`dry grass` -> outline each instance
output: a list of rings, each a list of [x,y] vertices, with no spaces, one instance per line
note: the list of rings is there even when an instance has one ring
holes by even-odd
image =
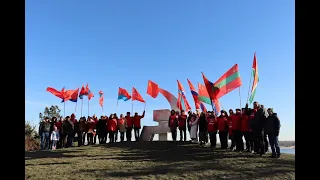
[[[25,152],[25,167],[26,179],[56,179],[77,180],[84,179],[88,180],[101,179],[146,179],[150,180],[155,179],[250,179],[295,179],[295,157],[292,155],[284,155],[279,159],[272,159],[247,153],[240,153],[217,150],[212,151],[210,148],[202,148],[197,145],[186,143],[160,142],[128,142],[124,143],[120,143],[96,146],[64,149],[52,151]]]

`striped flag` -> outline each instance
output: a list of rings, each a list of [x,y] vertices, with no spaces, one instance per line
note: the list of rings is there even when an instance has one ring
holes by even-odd
[[[253,61],[252,70],[253,83],[252,85],[251,94],[249,99],[250,105],[253,101],[256,93],[256,88],[259,81],[258,66],[257,62],[256,53],[254,53],[254,57]]]

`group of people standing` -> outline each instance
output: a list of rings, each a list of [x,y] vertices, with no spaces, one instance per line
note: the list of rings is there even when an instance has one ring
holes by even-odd
[[[119,118],[115,112],[109,116],[101,116],[99,120],[94,114],[92,117],[81,117],[78,122],[74,114],[64,117],[66,118],[60,117],[58,121],[56,117],[48,118],[50,117],[45,117],[43,121],[41,121],[39,128],[39,133],[41,140],[40,144],[41,150],[46,150],[60,148],[67,148],[73,146],[73,142],[76,141],[78,142],[78,147],[85,145],[85,141],[87,136],[87,145],[91,145],[96,144],[96,140],[98,139],[100,144],[105,144],[108,137],[110,143],[116,142],[118,138],[118,134],[120,133],[120,141],[123,142],[126,134],[127,141],[131,141],[132,137],[132,130],[134,130],[135,140],[139,140],[140,136],[141,123],[141,119],[144,118],[145,112],[144,110],[142,115],[135,113],[133,117],[128,111],[125,117],[122,113]]]
[[[276,113],[274,113],[272,108],[265,109],[264,107],[257,102],[253,102],[253,109],[249,108],[247,103],[245,108],[238,109],[234,112],[231,108],[229,111],[229,115],[225,110],[221,110],[220,114],[218,115],[211,111],[205,112],[201,112],[197,111],[193,112],[189,111],[187,115],[183,110],[180,112],[172,110],[169,118],[168,125],[171,131],[173,141],[176,141],[178,128],[180,132],[180,141],[186,141],[186,130],[188,129],[192,142],[196,143],[200,142],[200,146],[208,143],[208,134],[209,136],[211,148],[216,148],[217,140],[217,135],[218,133],[221,146],[221,149],[228,149],[228,139],[232,140],[229,149],[238,152],[245,151],[263,155],[268,151],[268,144],[270,143],[272,154],[270,157],[275,158],[280,158],[280,150],[278,137],[280,130],[280,121]],[[245,147],[244,144],[243,137],[245,141]],[[199,141],[198,138],[198,133],[199,135]]]

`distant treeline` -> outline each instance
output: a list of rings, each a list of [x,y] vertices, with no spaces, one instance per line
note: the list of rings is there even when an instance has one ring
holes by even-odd
[[[279,145],[284,147],[288,147],[295,146],[295,141],[279,141]]]

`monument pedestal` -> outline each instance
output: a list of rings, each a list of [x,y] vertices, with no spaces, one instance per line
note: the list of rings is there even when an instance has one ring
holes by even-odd
[[[160,133],[159,136],[159,141],[167,141],[168,140],[167,137],[167,133]]]

